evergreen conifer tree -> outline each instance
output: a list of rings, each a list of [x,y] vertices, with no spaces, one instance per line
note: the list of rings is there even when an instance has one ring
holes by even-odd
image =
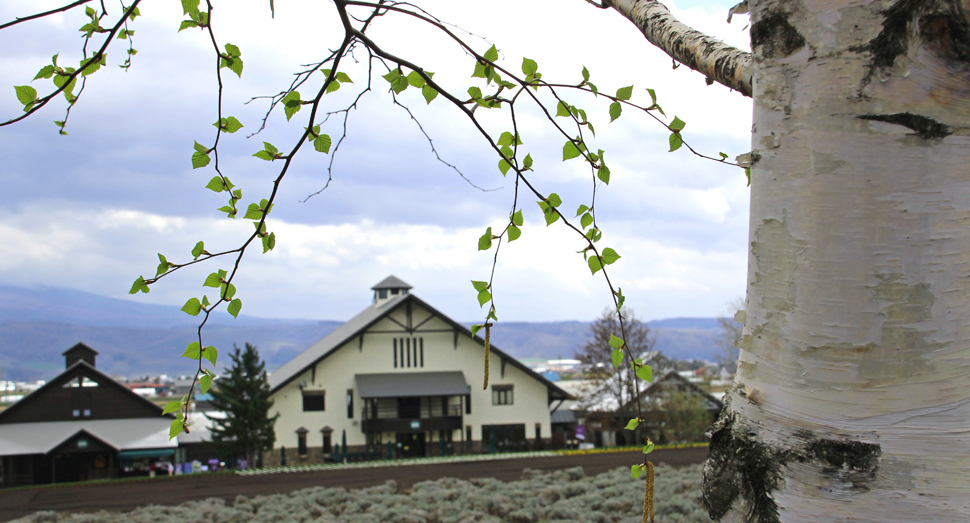
[[[245,351],[234,345],[234,352],[230,354],[232,365],[224,375],[219,378],[217,385],[211,392],[215,410],[225,412],[225,419],[209,418],[214,422],[211,431],[213,444],[222,452],[238,457],[244,457],[251,466],[255,463],[254,459],[261,451],[271,449],[275,441],[274,425],[278,415],[270,417],[269,410],[273,404],[265,370],[265,364],[260,358],[255,346],[245,343]]]

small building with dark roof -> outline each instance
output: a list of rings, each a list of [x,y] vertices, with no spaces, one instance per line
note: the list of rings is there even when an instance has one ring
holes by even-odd
[[[411,286],[392,275],[371,288],[374,292],[373,304],[268,376],[274,403],[271,414],[280,413],[275,425],[276,449],[263,457],[265,465],[279,464],[284,454],[288,465],[329,460],[338,444],[340,452],[359,456],[404,457],[548,447],[551,430],[550,403],[568,397],[563,390],[492,344],[489,357],[490,377],[484,390],[484,340],[411,293]]]
[[[82,342],[64,352],[66,369],[41,387],[0,413],[0,481],[6,486],[105,479],[138,474],[139,466],[156,460],[171,460],[178,442],[168,438],[172,415],[162,415],[162,408],[136,394],[95,367],[95,356],[99,353]]]

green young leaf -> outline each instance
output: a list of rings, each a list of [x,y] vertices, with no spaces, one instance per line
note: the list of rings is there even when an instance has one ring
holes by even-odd
[[[42,79],[40,78],[48,79],[52,77],[55,71],[55,67],[52,65],[46,65],[41,69],[33,79],[33,80]]]
[[[590,226],[593,222],[593,218],[591,214],[587,212],[581,217],[581,229],[585,229]]]
[[[160,275],[166,272],[170,266],[170,265],[165,256],[158,252],[159,263],[157,267],[156,278]]]
[[[204,295],[202,300],[201,303],[201,304],[203,308],[207,308],[211,305],[207,296],[208,295]]]
[[[169,434],[170,436],[170,440],[178,436],[182,431],[185,423],[181,420],[176,419],[172,421]]]
[[[622,100],[628,100],[632,97],[633,87],[632,85],[630,86],[624,87],[617,90],[615,98]]]
[[[615,294],[616,294],[617,298],[617,313],[618,311],[619,313],[622,308],[625,301],[625,297],[622,293],[622,289],[618,288]]]
[[[475,324],[470,327],[470,329],[473,337],[482,329],[484,328],[484,325],[479,324]]]
[[[552,207],[556,208],[562,205],[562,201],[557,193],[550,193],[547,199],[548,204]]]
[[[275,233],[271,232],[270,234],[262,237],[261,238],[262,245],[264,254],[275,248],[276,239],[275,237]]]
[[[537,71],[537,64],[535,61],[528,58],[523,58],[522,66],[522,70],[523,74],[528,75],[534,75]]]
[[[478,250],[486,250],[490,249],[492,242],[492,228],[488,227],[485,233],[479,238],[478,243]]]
[[[274,155],[265,150],[261,150],[251,156],[253,156],[266,161],[272,161],[276,159]]]
[[[209,374],[204,374],[200,379],[200,391],[202,394],[206,394],[211,386],[212,378]]]
[[[182,356],[183,357],[195,360],[199,360],[201,357],[201,346],[199,342],[191,342],[187,347]]]
[[[655,445],[652,441],[648,441],[647,446],[646,444],[643,448],[643,454],[647,454],[651,453],[654,449]]]
[[[567,117],[571,116],[570,108],[569,105],[562,101],[557,104],[557,110],[556,117]]]
[[[224,47],[225,47],[227,54],[232,57],[238,57],[242,55],[238,47],[232,44],[227,43]]]
[[[417,71],[413,71],[407,75],[408,83],[413,87],[418,88],[422,88],[426,83],[423,77]]]
[[[481,99],[483,95],[481,89],[478,87],[473,86],[469,87],[467,91],[471,98],[475,100]]]
[[[182,403],[179,401],[172,401],[167,403],[163,410],[163,415],[180,410]]]
[[[206,188],[211,190],[217,193],[222,192],[226,189],[223,182],[222,177],[216,175],[207,183]]]
[[[683,129],[687,124],[675,116],[674,119],[669,126],[670,131],[679,131]]]
[[[747,186],[750,187],[751,183],[751,171],[750,167],[746,167],[745,169],[745,173],[747,180]]]
[[[149,288],[142,276],[139,276],[134,282],[128,294],[135,294],[140,291],[143,293],[149,293]]]
[[[648,365],[643,365],[637,368],[636,373],[637,377],[647,382],[653,382],[653,375],[652,368]]]
[[[300,97],[300,93],[297,91],[290,91],[280,100],[284,107],[284,112],[288,122],[294,114],[302,108],[302,103]]]
[[[504,157],[510,159],[513,155],[513,151],[510,146],[506,145],[504,145],[500,147],[500,151]]]
[[[623,356],[623,351],[620,349],[614,349],[611,353],[611,360],[614,366],[614,367],[618,368],[622,362]]]
[[[530,170],[533,164],[533,160],[530,154],[527,154],[523,161],[523,170]]]
[[[622,105],[618,102],[612,102],[609,108],[610,120],[611,123],[621,116],[622,110]]]
[[[237,317],[241,309],[242,303],[241,305],[241,300],[237,298],[232,300],[227,307],[227,312],[233,316],[234,318]]]
[[[563,162],[577,157],[581,155],[581,151],[571,139],[564,144],[563,149]]]
[[[631,475],[632,479],[637,479],[641,477],[643,472],[641,464],[636,464],[631,466]]]
[[[393,85],[394,81],[402,75],[400,69],[393,69],[386,74],[381,76],[389,83]],[[325,70],[325,73],[330,70]]]
[[[654,105],[657,103],[657,98],[656,93],[654,89],[647,88],[646,90],[649,94]]]
[[[521,235],[521,230],[515,224],[510,224],[508,230],[508,241],[511,242],[517,240]]]
[[[679,133],[671,133],[669,140],[670,148],[669,152],[673,152],[680,148],[683,144],[683,139]]]
[[[213,367],[217,366],[216,365],[216,361],[218,356],[218,350],[213,346],[207,346],[202,352],[202,356],[206,359],[212,363]]]
[[[503,159],[498,162],[498,167],[502,174],[505,176],[510,168],[511,167],[508,161],[504,159]]]
[[[208,154],[203,152],[195,151],[192,156],[191,159],[193,169],[201,168],[207,166],[210,162],[210,158]]]
[[[399,94],[408,88],[410,85],[406,76],[399,75],[391,84],[391,89],[397,94]]]
[[[588,258],[588,265],[593,275],[598,271],[602,269],[602,264],[598,256],[592,256]]]
[[[201,311],[201,302],[197,298],[193,297],[188,300],[183,306],[181,310],[189,315],[193,316],[197,316]]]
[[[15,86],[16,95],[19,101],[25,106],[25,110],[29,110],[37,101],[37,93],[35,89],[30,86]]]
[[[626,427],[624,428],[627,430],[635,430],[639,424],[639,419],[635,418],[632,418],[628,423]]]
[[[243,70],[243,61],[238,56],[227,58],[223,56],[220,63],[220,67],[226,67],[231,71],[237,74],[237,77],[241,78],[241,74]],[[232,44],[227,44],[227,49],[228,47]]]
[[[497,49],[494,44],[493,44],[485,54],[484,53],[484,58],[486,61],[493,62],[497,60],[499,55]]]
[[[208,275],[203,285],[205,287],[217,288],[221,288],[222,284],[224,283],[223,279],[218,272],[214,272]]]
[[[721,158],[722,161],[726,160],[728,157],[728,155],[727,154],[723,152],[720,152],[718,153]]]
[[[606,184],[608,185],[610,181],[610,172],[609,168],[604,165],[601,165],[597,172],[597,177]]]
[[[584,204],[581,204],[578,208],[575,216],[579,216],[586,212],[590,210],[590,208]]]
[[[488,290],[484,290],[478,293],[477,299],[480,304],[480,307],[491,300],[491,295]]]
[[[243,219],[259,220],[262,218],[263,212],[260,208],[258,204],[252,202],[248,207]]]
[[[514,137],[511,132],[506,131],[501,134],[499,140],[495,143],[500,146],[508,146],[512,145]]]
[[[489,285],[488,284],[487,282],[483,281],[474,281],[473,279],[472,283],[475,290],[480,292],[487,289]]]
[[[353,83],[352,79],[344,72],[337,72],[335,76],[335,79],[342,83]],[[431,73],[427,74],[431,75]]]
[[[609,341],[609,346],[615,349],[621,349],[624,345],[624,341],[620,338],[612,334],[611,333]]]
[[[611,265],[621,257],[611,248],[605,248],[602,253],[602,260],[605,265]]]
[[[489,311],[486,318],[486,322],[489,319],[494,319],[492,320],[498,321],[498,319],[496,315],[496,311],[494,306],[492,306]]]
[[[584,82],[588,82],[590,77],[590,74],[587,68],[584,65],[583,69],[582,74]]]
[[[191,252],[192,256],[196,259],[203,254],[204,250],[204,241],[199,241],[193,248]]]
[[[422,94],[425,99],[427,104],[430,104],[432,100],[438,96],[438,91],[433,88],[429,85],[425,84],[422,88]]]
[[[522,226],[524,222],[523,217],[522,210],[520,210],[515,212],[512,216],[511,220],[513,224],[520,227]]]
[[[313,145],[315,150],[326,154],[329,153],[332,143],[331,137],[326,134],[321,134],[313,141]]]

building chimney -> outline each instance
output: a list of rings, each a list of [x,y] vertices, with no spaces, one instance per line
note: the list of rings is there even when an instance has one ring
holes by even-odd
[[[79,361],[83,361],[89,364],[90,366],[95,367],[95,357],[100,353],[82,342],[79,342],[74,346],[61,354],[65,356],[66,364],[66,368],[70,368]]]

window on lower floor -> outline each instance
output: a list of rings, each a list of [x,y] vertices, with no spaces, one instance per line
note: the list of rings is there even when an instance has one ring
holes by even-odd
[[[316,411],[325,411],[325,390],[303,390],[303,412]]]
[[[354,404],[353,400],[354,396],[353,389],[347,389],[347,396],[346,400],[347,406],[347,415],[348,419],[352,419],[354,417],[353,412]]]
[[[493,405],[513,405],[513,385],[492,385],[492,401]]]
[[[298,437],[298,454],[301,456],[306,456],[307,454],[306,429],[302,431],[298,431],[297,435]]]

